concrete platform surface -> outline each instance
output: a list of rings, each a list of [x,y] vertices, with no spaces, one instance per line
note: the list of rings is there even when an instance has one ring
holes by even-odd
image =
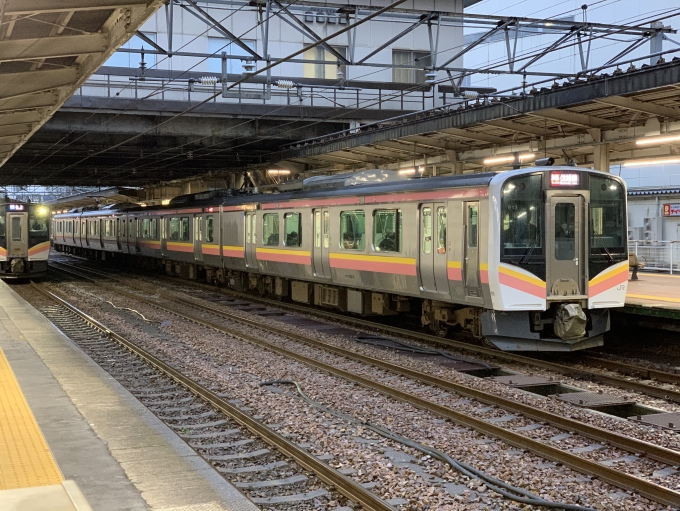
[[[680,275],[661,274],[648,272],[639,272],[638,275],[639,280],[629,280],[626,299],[626,305],[644,306],[667,309],[680,310]]]
[[[0,345],[64,478],[75,482],[94,511],[141,511],[146,510],[179,511],[253,511],[259,508],[221,477],[210,465],[40,314],[15,293],[6,283],[0,281]],[[19,491],[11,499],[1,499],[0,510],[41,510],[36,500],[31,507],[16,507],[17,500],[26,496]],[[56,499],[48,509],[61,511]],[[68,482],[60,486],[70,494]]]

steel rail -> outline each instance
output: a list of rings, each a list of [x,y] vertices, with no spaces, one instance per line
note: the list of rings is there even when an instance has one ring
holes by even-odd
[[[680,404],[680,390],[666,389],[644,383],[581,369],[575,367],[475,345],[465,342],[453,340],[389,325],[385,325],[368,320],[357,318],[351,318],[352,324],[420,341],[426,341],[471,353],[483,355],[507,362],[512,362],[556,372],[572,378],[597,382]],[[292,310],[298,312],[310,313],[335,321],[348,322],[348,318],[339,314],[276,301],[231,290],[220,289],[220,292],[267,304],[274,307]],[[647,376],[662,382],[680,384],[680,376],[637,366],[628,366],[631,374],[638,373],[642,376]],[[602,361],[598,358],[598,363],[588,363],[592,367],[608,367],[614,370],[616,365],[622,368],[625,364],[612,361]],[[104,277],[112,278],[98,271],[86,268],[77,268]],[[172,278],[155,276],[167,280]]]
[[[680,373],[669,372],[629,363],[612,360],[591,355],[584,355],[577,361],[592,367],[598,367],[615,371],[624,374],[641,378],[655,380],[659,382],[673,384],[680,384]]]
[[[155,301],[98,281],[97,283],[115,292],[146,303],[180,317],[249,343],[363,386],[422,409],[427,410],[484,434],[498,438],[511,445],[528,450],[544,458],[561,463],[577,471],[597,477],[607,483],[639,494],[654,501],[668,505],[676,505],[680,500],[680,493],[652,482],[645,480],[562,450],[447,407],[369,379],[334,366],[280,347],[254,336],[232,331],[225,327],[209,320],[188,314],[186,310],[178,311]],[[642,441],[625,437],[612,437],[613,433],[591,426],[586,427],[593,432],[608,435],[610,439],[639,446],[634,452],[644,453],[651,458],[652,452],[674,462],[663,461],[671,465],[677,465],[680,453]],[[447,382],[453,390],[459,388],[466,392],[477,393],[485,399],[503,399],[513,406],[521,405],[474,389]],[[366,359],[366,363],[373,365],[380,365],[388,363],[353,353],[354,357]],[[290,338],[296,336],[282,329],[279,334]],[[419,379],[426,375],[413,371]],[[407,369],[397,366],[393,367],[401,372]],[[186,300],[185,304],[195,305],[192,301]],[[579,427],[576,431],[580,430],[582,423],[574,422]],[[262,329],[262,323],[256,323],[257,328]],[[315,341],[327,349],[326,344]],[[604,440],[613,445],[614,441]],[[570,421],[570,419],[560,418],[560,420]],[[441,380],[434,378],[440,385]],[[575,430],[571,426],[566,427]]]
[[[351,501],[360,504],[365,509],[375,511],[396,511],[396,509],[356,482],[318,459],[281,435],[240,410],[235,406],[222,399],[216,394],[175,369],[133,342],[121,336],[54,293],[43,289],[32,281],[32,287],[77,315],[93,327],[121,345],[207,402],[232,419],[240,424],[287,456],[295,460],[299,465],[312,472],[322,481],[333,487]]]

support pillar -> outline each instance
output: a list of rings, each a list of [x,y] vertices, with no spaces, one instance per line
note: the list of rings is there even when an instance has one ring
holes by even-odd
[[[610,158],[609,143],[602,143],[594,146],[594,160],[593,162],[595,170],[599,170],[605,172],[610,172]]]

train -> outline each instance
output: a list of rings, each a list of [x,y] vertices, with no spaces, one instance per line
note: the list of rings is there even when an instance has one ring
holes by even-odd
[[[8,196],[0,199],[0,278],[5,279],[30,278],[44,276],[47,271],[50,248],[50,209],[46,206],[41,204],[11,200]]]
[[[514,170],[433,177],[406,176],[395,171],[378,170],[284,182],[277,190],[216,190],[176,197],[164,206],[142,207],[131,203],[71,211],[53,216],[53,247],[58,251],[102,260],[128,260],[165,273],[224,285],[241,290],[360,315],[394,316],[409,314],[439,336],[459,331],[506,351],[570,351],[600,346],[610,326],[609,309],[624,306],[628,277],[626,185],[618,176],[585,168],[537,166]]]

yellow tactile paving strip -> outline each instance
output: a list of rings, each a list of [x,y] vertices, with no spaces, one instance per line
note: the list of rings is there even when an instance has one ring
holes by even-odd
[[[62,484],[63,477],[57,465],[18,383],[9,363],[2,350],[0,350],[0,490]]]

